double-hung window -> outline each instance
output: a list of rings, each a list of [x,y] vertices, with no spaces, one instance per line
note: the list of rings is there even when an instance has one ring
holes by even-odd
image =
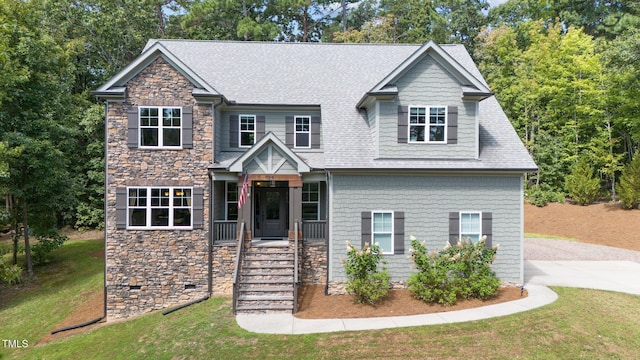
[[[141,147],[178,148],[182,147],[181,140],[182,139],[181,128],[182,116],[180,107],[140,107],[139,112],[140,136],[139,143]]]
[[[294,120],[295,122],[295,133],[294,140],[295,142],[294,147],[299,148],[310,148],[311,146],[310,138],[311,134],[310,130],[311,116],[295,116]]]
[[[459,228],[460,239],[471,239],[472,242],[478,242],[482,234],[482,217],[480,212],[460,212],[460,230]]]
[[[319,220],[319,183],[303,183],[302,194],[302,216],[303,220]]]
[[[192,188],[174,187],[132,187],[128,189],[127,197],[128,211],[128,227],[133,228],[188,228],[192,227],[192,215],[193,211],[192,202]]]
[[[256,115],[240,115],[239,120],[239,143],[240,147],[250,147],[254,145],[256,134]]]
[[[378,244],[384,254],[393,254],[394,252],[393,243],[394,245],[393,236],[394,232],[393,225],[393,212],[389,211],[372,211],[372,242]]]
[[[447,123],[446,107],[442,106],[433,106],[429,107],[411,106],[409,109],[409,125],[408,129],[409,133],[409,143],[446,143],[446,121]]]
[[[226,182],[226,195],[225,199],[226,209],[226,220],[238,220],[238,186],[236,182]]]

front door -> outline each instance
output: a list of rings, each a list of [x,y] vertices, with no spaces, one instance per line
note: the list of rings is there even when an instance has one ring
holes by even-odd
[[[255,226],[254,237],[259,238],[284,238],[288,236],[287,228],[288,218],[288,188],[256,187],[254,191],[256,195],[255,200]]]

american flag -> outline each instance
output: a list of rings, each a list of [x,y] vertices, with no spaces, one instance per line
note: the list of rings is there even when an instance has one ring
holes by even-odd
[[[240,209],[244,204],[246,200],[248,188],[248,174],[246,174],[244,178],[242,187],[238,201],[238,209]]]

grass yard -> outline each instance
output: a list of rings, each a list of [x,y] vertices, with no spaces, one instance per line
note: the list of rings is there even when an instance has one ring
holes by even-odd
[[[28,348],[13,349],[0,347],[0,359],[236,359],[292,358],[299,359],[352,359],[356,358],[407,359],[436,359],[457,358],[478,359],[551,358],[566,359],[583,358],[616,359],[635,358],[640,350],[640,296],[600,291],[554,287],[560,298],[552,304],[533,311],[494,319],[458,324],[369,331],[305,335],[265,335],[248,333],[236,325],[229,298],[214,298],[165,316],[158,312],[125,322],[103,325],[87,332],[42,345],[36,343],[83,301],[85,295],[100,290],[102,286],[103,261],[88,255],[102,247],[101,241],[71,241],[52,254],[52,263],[37,269],[38,279],[16,291],[2,288],[0,294],[0,340],[28,340]]]

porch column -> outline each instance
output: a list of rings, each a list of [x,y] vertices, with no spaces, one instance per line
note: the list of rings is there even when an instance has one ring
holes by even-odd
[[[301,177],[298,179],[289,181],[289,238],[294,238],[294,224],[297,220],[297,222],[301,223],[302,217],[302,181]],[[301,228],[298,229],[301,231]]]
[[[240,225],[243,220],[245,223],[245,239],[251,239],[253,221],[252,220],[252,211],[251,213],[252,205],[252,180],[250,175],[249,177],[247,187],[247,191],[246,198],[244,203],[238,212],[238,225],[237,227],[238,231],[241,227]],[[241,194],[244,178],[244,176],[240,176],[238,180],[238,201]]]

